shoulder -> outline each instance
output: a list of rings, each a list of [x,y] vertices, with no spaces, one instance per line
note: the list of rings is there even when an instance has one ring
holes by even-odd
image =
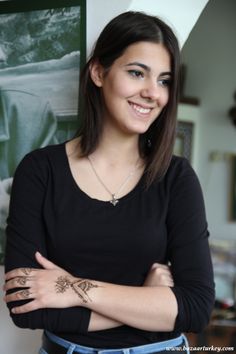
[[[171,185],[174,185],[179,182],[189,179],[194,179],[192,180],[198,179],[196,173],[190,163],[187,159],[183,157],[179,157],[174,155],[171,160],[170,164],[166,173],[164,177],[165,182]]]
[[[174,155],[172,158],[168,168],[165,174],[162,178],[157,185],[164,190],[166,196],[172,197],[176,195],[190,193],[198,193],[196,194],[202,193],[200,183],[197,175],[190,163],[187,159],[183,157],[179,157]]]
[[[153,189],[158,191],[162,191],[167,199],[172,197],[177,193],[184,193],[188,190],[194,189],[199,191],[201,188],[199,180],[197,175],[190,163],[186,158],[173,155],[170,162],[169,166],[166,172],[161,179],[156,179],[152,185]]]
[[[193,204],[197,206],[204,206],[204,201],[203,194],[199,179],[196,173],[188,160],[185,158],[174,156],[173,157],[167,172],[164,178],[164,182],[165,188],[169,196],[171,202],[175,201],[179,205],[181,205],[181,208],[187,205],[187,208],[191,209]]]
[[[47,173],[51,166],[61,164],[63,160],[65,149],[65,143],[61,143],[63,144],[52,145],[41,148],[36,149],[26,154],[19,164],[15,172],[15,176],[21,174],[30,173],[34,173],[43,177],[46,177]]]
[[[65,143],[60,143],[62,144],[51,145],[44,147],[36,149],[26,154],[22,161],[23,162],[28,161],[32,161],[34,160],[40,162],[50,159],[61,157],[63,153],[65,150]]]
[[[167,171],[167,175],[171,175],[173,174],[176,176],[181,177],[185,175],[195,175],[195,172],[192,167],[190,163],[186,158],[173,155],[169,167]]]

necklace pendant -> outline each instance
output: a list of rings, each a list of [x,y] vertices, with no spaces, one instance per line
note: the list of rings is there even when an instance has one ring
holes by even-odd
[[[110,201],[111,205],[112,203],[114,207],[115,206],[119,203],[119,201],[116,197],[115,199],[115,196],[116,195],[112,194],[112,199]]]

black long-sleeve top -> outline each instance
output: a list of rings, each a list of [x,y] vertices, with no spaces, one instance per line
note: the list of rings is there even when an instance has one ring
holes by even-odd
[[[39,267],[35,260],[35,252],[39,251],[50,260],[75,276],[124,285],[142,286],[148,271],[154,262],[165,263],[170,262],[175,285],[172,289],[176,297],[178,306],[178,314],[173,332],[151,332],[125,326],[108,330],[88,332],[90,310],[80,307],[61,309],[41,309],[25,314],[11,315],[14,322],[18,327],[47,329],[64,338],[86,346],[115,348],[145,344],[173,338],[183,331],[199,332],[207,324],[214,302],[214,287],[212,266],[208,242],[208,233],[202,192],[196,175],[186,159],[173,157],[167,172],[161,181],[154,182],[149,189],[145,189],[144,176],[133,190],[121,199],[115,207],[110,203],[91,198],[81,190],[74,180],[70,170],[64,143],[37,150],[27,155],[22,161],[16,171],[12,190],[7,230],[7,241],[5,267],[7,271],[19,267]],[[10,309],[15,304],[9,303]]]

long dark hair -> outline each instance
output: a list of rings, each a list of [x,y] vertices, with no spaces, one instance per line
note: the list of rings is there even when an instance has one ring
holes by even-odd
[[[94,60],[98,60],[105,70],[109,70],[115,60],[121,56],[129,45],[142,41],[163,44],[170,56],[171,60],[171,84],[169,90],[169,101],[160,114],[145,133],[139,136],[139,145],[140,155],[145,159],[146,165],[146,182],[148,187],[155,179],[160,179],[165,173],[169,165],[172,156],[175,137],[179,79],[179,66],[180,59],[178,42],[171,28],[158,18],[144,13],[128,11],[116,17],[108,23],[101,33],[95,45],[90,58],[81,73],[80,82],[80,88],[81,124],[78,134],[81,138],[80,142],[82,155],[87,156],[95,150],[99,142],[103,127],[102,109],[103,110],[101,91],[93,82],[90,76],[89,66]]]

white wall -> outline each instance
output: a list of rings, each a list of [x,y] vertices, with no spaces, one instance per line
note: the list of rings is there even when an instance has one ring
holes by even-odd
[[[201,141],[198,154],[200,158],[199,162],[199,174],[203,189],[205,198],[210,231],[213,238],[236,239],[236,222],[229,222],[229,194],[230,166],[229,161],[223,158],[224,153],[236,153],[236,128],[231,123],[227,113],[230,107],[234,104],[233,95],[236,89],[236,72],[235,68],[236,48],[236,23],[235,19],[236,9],[236,4],[235,0],[229,0],[225,1],[217,0],[210,0],[203,13],[191,34],[183,49],[183,57],[188,69],[185,93],[190,96],[194,96],[199,98],[201,102],[200,108],[200,129]],[[210,161],[209,156],[212,151],[219,151],[221,155],[219,161]]]
[[[129,10],[144,11],[156,15],[160,15],[174,27],[180,38],[181,45],[183,44],[208,0],[180,0],[176,1],[170,0],[132,0],[121,0],[117,1],[111,0],[87,0],[87,52],[89,53],[95,39],[100,31],[109,20],[120,13]],[[8,315],[5,305],[2,300],[3,293],[0,289],[0,354],[36,354],[40,344],[41,331],[36,331],[22,330],[14,327]],[[0,275],[1,283],[3,283],[3,267],[0,267]]]
[[[159,16],[165,20],[173,29],[177,35],[181,47],[182,47],[198,18],[209,0],[179,0],[175,1],[171,0],[121,0],[117,1],[107,0],[87,0],[87,41],[88,55],[98,35],[108,21],[117,15],[125,11],[133,10],[136,11],[143,11],[149,14]]]
[[[87,30],[86,28],[87,36],[87,53],[89,54],[91,50],[98,35],[107,23],[114,17],[123,12],[127,11],[132,0],[121,0],[117,1],[111,0],[87,0],[86,4],[87,8]]]
[[[171,0],[133,0],[130,5],[129,10],[134,10],[143,11],[154,15],[159,16],[169,24],[174,30],[179,40],[181,48],[188,37],[193,27],[208,1],[209,0],[179,0],[175,1]]]

